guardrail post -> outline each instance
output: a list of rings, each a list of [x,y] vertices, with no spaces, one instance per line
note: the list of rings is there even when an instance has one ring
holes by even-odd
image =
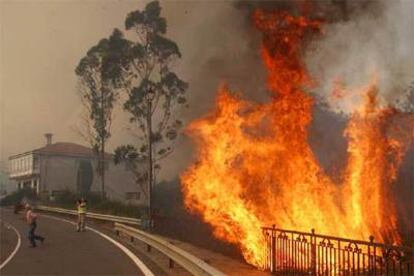
[[[130,242],[134,242],[134,237],[132,236],[130,236]]]
[[[120,231],[118,230],[116,230],[116,235],[119,236],[120,236]]]
[[[174,268],[174,260],[170,258],[169,261],[169,267],[170,269]]]
[[[317,247],[316,242],[315,230],[313,229],[311,229],[311,271],[312,275],[317,275],[317,269],[316,262],[317,264],[316,255],[316,251]]]
[[[147,244],[147,252],[151,252],[151,246]]]

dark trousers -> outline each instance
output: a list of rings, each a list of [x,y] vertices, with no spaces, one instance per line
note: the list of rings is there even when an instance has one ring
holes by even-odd
[[[43,240],[45,239],[41,236],[39,236],[35,234],[35,231],[37,226],[36,222],[32,222],[29,226],[28,238],[32,246],[35,247],[36,245],[36,240],[44,241]]]

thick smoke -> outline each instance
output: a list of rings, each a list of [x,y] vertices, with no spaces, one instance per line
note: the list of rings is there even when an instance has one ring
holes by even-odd
[[[328,101],[334,108],[350,113],[362,97],[357,92],[344,94],[342,99],[332,101],[331,92],[338,83],[348,91],[356,91],[370,82],[373,78],[377,78],[382,104],[392,104],[398,99],[402,98],[410,82],[414,81],[414,74],[412,74],[414,67],[411,57],[413,53],[411,49],[414,42],[414,29],[412,28],[414,11],[414,4],[410,1],[378,1],[375,7],[356,10],[350,20],[334,22],[326,26],[324,34],[321,39],[313,42],[313,50],[307,56],[307,63],[311,73],[320,84],[316,92]]]
[[[172,37],[178,44],[183,55],[182,59],[179,64],[178,73],[189,83],[188,96],[189,107],[180,111],[181,118],[187,123],[206,114],[213,107],[217,88],[223,83],[228,84],[232,90],[242,93],[243,97],[259,101],[267,100],[266,87],[266,74],[261,59],[259,50],[260,46],[260,33],[255,31],[250,21],[246,21],[246,14],[234,7],[234,3],[229,1],[191,2],[163,2],[164,11],[169,15],[168,20],[175,18],[174,21],[169,21],[169,30]],[[184,170],[192,157],[191,144],[184,135],[178,142],[178,146],[170,159],[174,162],[166,161],[159,179],[174,179],[178,173]],[[170,14],[169,10],[179,10],[180,14]],[[176,21],[178,17],[181,21]]]
[[[245,14],[246,21],[250,20],[249,16],[253,10],[258,9],[284,11],[294,15],[303,15],[324,21],[324,32],[322,36],[312,42],[306,53],[307,66],[319,85],[313,92],[332,105],[331,107],[339,111],[351,112],[360,100],[357,90],[371,81],[374,77],[378,80],[381,96],[384,104],[390,104],[403,98],[407,87],[414,79],[413,69],[414,65],[410,58],[414,41],[413,17],[414,13],[414,4],[409,1],[370,1],[366,0],[356,1],[343,0],[321,1],[291,0],[293,1],[235,1],[233,5]],[[339,84],[347,89],[348,93],[339,101],[332,102],[331,92]]]
[[[331,93],[335,83],[341,83],[351,91],[369,83],[375,73],[378,80],[382,100],[386,103],[391,103],[402,97],[409,82],[414,79],[410,74],[414,66],[409,57],[414,40],[414,28],[409,28],[414,8],[414,4],[406,1],[390,3],[386,1],[297,1],[239,1],[174,3],[174,10],[185,11],[183,15],[177,13],[167,18],[181,18],[180,22],[171,22],[170,27],[183,53],[183,58],[180,69],[190,85],[189,92],[189,108],[181,112],[187,122],[204,114],[212,107],[216,90],[220,83],[225,82],[234,90],[242,93],[243,97],[259,101],[266,101],[266,75],[260,55],[261,34],[252,26],[251,13],[257,8],[269,10],[283,10],[293,14],[302,14],[326,21],[323,34],[311,41],[306,53],[306,62],[311,74],[319,85],[312,91],[318,98],[328,103],[335,111],[350,112],[361,97],[352,93],[332,103]],[[331,144],[347,146],[341,140],[344,123],[340,117],[332,119],[318,113],[315,117],[312,129],[315,133],[338,133],[332,137],[321,137],[311,138],[317,142],[323,140],[322,145]],[[172,177],[186,166],[191,154],[184,137],[180,142],[173,165],[163,172],[167,178]],[[328,167],[338,163],[343,154],[332,154],[333,158],[328,158],[326,152],[319,157]],[[172,8],[172,4],[165,2],[165,12]],[[331,113],[328,117],[337,116]]]

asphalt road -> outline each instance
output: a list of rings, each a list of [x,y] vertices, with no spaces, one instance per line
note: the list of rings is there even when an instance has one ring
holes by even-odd
[[[71,224],[66,222],[43,216],[38,217],[38,227],[36,233],[46,237],[44,244],[40,244],[35,248],[29,247],[29,242],[27,236],[28,226],[25,221],[23,212],[18,215],[13,214],[11,210],[5,209],[0,209],[0,219],[8,223],[16,228],[20,234],[21,238],[21,245],[15,256],[0,270],[0,275],[117,275],[144,275],[134,262],[122,251],[118,247],[99,235],[91,231],[81,232],[76,232],[75,227]],[[1,254],[1,260],[5,259],[13,251],[17,240],[16,235],[7,227],[0,232],[1,236],[1,247],[5,246]]]
[[[6,261],[6,260],[10,255],[13,251],[17,244],[18,240],[18,236],[10,226],[0,221],[0,264],[1,264]]]

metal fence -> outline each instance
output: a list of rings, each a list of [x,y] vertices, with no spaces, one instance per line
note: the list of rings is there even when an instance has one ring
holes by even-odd
[[[413,249],[406,247],[397,246],[375,243],[372,237],[369,241],[361,241],[314,234],[316,233],[313,229],[310,233],[278,229],[274,227],[270,228],[266,227],[263,231],[266,241],[266,254],[265,269],[275,274],[282,275],[414,275],[413,258]]]

